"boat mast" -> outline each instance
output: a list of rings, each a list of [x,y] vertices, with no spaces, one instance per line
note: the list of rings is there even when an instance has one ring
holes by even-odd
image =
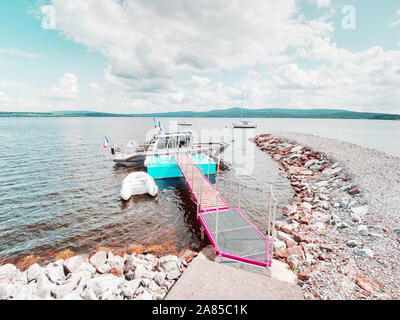
[[[241,117],[240,118],[242,122],[242,118],[243,104],[243,92],[242,90],[241,97]]]
[[[185,99],[183,96],[183,106],[182,117],[182,121],[183,119],[183,114],[185,106]]]

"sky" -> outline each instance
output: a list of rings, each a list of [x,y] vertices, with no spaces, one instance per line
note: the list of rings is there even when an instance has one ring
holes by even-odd
[[[123,113],[140,113],[188,110],[201,111],[234,107],[261,108],[343,109],[369,112],[400,113],[400,1],[396,0],[222,0],[0,0],[0,111],[30,112],[43,112],[67,110],[84,110]]]

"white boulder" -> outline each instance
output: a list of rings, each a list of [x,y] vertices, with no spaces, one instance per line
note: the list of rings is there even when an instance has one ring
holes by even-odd
[[[107,255],[105,251],[97,251],[90,259],[90,263],[97,269],[105,264],[107,259]]]
[[[64,261],[64,267],[66,271],[72,273],[76,271],[84,262],[84,258],[81,256],[74,256]]]
[[[3,281],[12,281],[15,276],[17,275],[18,271],[16,267],[14,265],[10,264],[6,264],[1,266],[0,267],[0,282]]]
[[[27,273],[27,278],[29,282],[33,280],[36,280],[43,272],[44,274],[44,269],[36,263],[35,263],[28,268]]]

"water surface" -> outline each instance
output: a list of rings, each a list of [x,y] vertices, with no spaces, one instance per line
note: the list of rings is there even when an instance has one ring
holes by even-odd
[[[68,248],[77,253],[87,253],[99,246],[126,248],[134,244],[161,244],[171,241],[179,248],[189,247],[191,243],[207,244],[207,240],[203,241],[199,238],[200,225],[196,218],[196,207],[183,179],[155,180],[160,190],[156,199],[146,195],[134,197],[126,202],[121,201],[119,193],[122,181],[128,174],[137,169],[121,167],[114,164],[109,149],[102,148],[105,134],[113,143],[124,143],[135,137],[143,137],[148,129],[154,125],[151,118],[8,118],[0,120],[0,201],[0,258],[14,258],[32,254],[42,256]],[[281,202],[285,203],[292,193],[288,182],[277,175],[278,166],[263,153],[255,150],[255,166],[261,171],[256,175],[265,185],[255,185],[250,176],[240,177],[242,188],[241,207],[262,229],[265,225],[267,204],[265,191],[272,182]],[[219,188],[225,197],[238,205],[239,200],[232,196],[232,185],[237,193],[239,177],[232,177],[231,163],[227,162],[221,166]],[[192,128],[196,130],[204,126],[225,128],[224,121],[201,121]]]
[[[0,245],[0,258],[14,258],[33,254],[42,256],[68,248],[77,253],[88,253],[98,245],[125,248],[135,244],[160,244],[170,241],[179,249],[194,243],[205,245],[208,240],[200,241],[200,225],[196,218],[196,207],[183,179],[155,180],[160,190],[156,198],[144,195],[135,197],[126,202],[121,201],[119,194],[122,181],[128,174],[137,169],[115,166],[108,148],[103,150],[103,140],[105,135],[114,143],[125,143],[135,137],[143,140],[147,130],[153,127],[153,120],[149,118],[0,118]],[[243,211],[261,230],[265,230],[268,207],[268,185],[272,185],[280,205],[284,205],[294,194],[288,182],[279,175],[279,166],[253,145],[254,169],[246,175],[234,175],[238,166],[231,163],[229,157],[223,161],[218,187],[224,197],[234,206],[240,206]],[[252,119],[258,126],[254,133],[293,131],[308,133],[343,140],[384,151],[400,157],[400,121],[299,119]],[[192,129],[198,131],[206,128],[222,130],[236,119],[188,119],[195,124]],[[239,143],[236,139],[227,150],[227,154]],[[166,129],[172,119],[161,119]],[[239,181],[241,186],[240,201],[238,192]],[[252,143],[244,139],[248,148]]]

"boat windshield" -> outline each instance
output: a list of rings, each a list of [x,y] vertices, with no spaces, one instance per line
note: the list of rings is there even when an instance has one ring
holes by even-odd
[[[157,145],[157,149],[169,149],[184,148],[190,146],[191,138],[189,135],[183,135],[181,136],[175,136],[163,137],[159,138]]]
[[[184,148],[189,146],[190,145],[191,137],[189,136],[179,136],[178,139],[179,142],[178,145],[179,148]]]
[[[168,143],[168,138],[160,138],[158,141],[157,145],[157,149],[165,149],[167,147]]]

